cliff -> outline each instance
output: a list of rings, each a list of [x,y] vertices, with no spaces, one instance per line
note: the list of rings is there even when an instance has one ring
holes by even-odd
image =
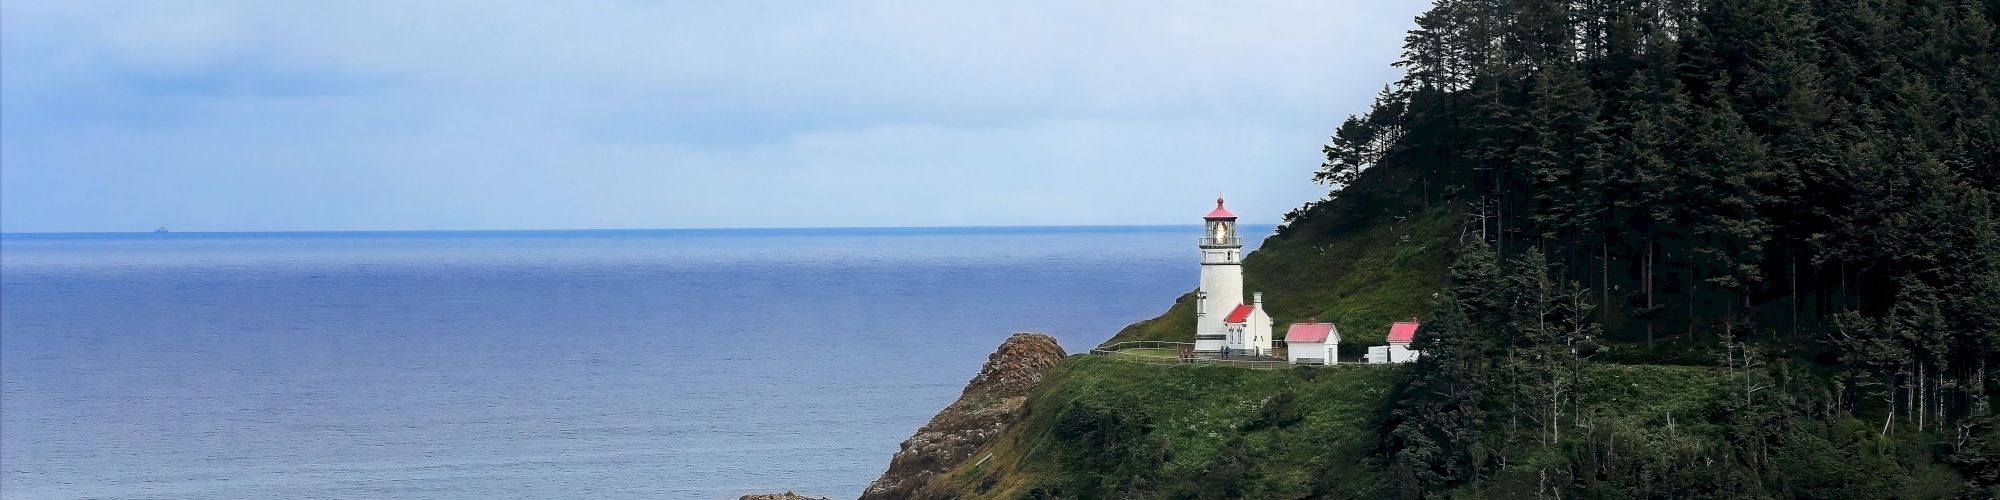
[[[886,472],[863,492],[862,499],[893,499],[916,498],[919,490],[941,474],[967,462],[974,453],[1016,420],[1028,394],[1066,355],[1055,339],[1041,333],[1016,333],[1003,342],[989,358],[978,374],[970,380],[958,399],[942,410],[901,445],[901,449],[894,455]]]

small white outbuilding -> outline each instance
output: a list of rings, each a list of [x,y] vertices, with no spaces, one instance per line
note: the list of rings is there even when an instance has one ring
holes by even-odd
[[[1420,323],[1413,321],[1394,323],[1387,337],[1388,345],[1370,347],[1368,353],[1365,358],[1367,363],[1373,364],[1382,363],[1406,363],[1414,361],[1420,356],[1421,352],[1410,348]]]
[[[1338,363],[1338,346],[1340,335],[1335,324],[1311,322],[1309,323],[1296,323],[1289,325],[1284,341],[1287,348],[1287,360],[1293,364],[1317,364],[1332,365]]]

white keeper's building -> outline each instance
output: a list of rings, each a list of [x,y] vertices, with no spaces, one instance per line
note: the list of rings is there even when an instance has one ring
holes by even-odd
[[[1217,198],[1215,209],[1204,216],[1205,232],[1198,242],[1202,256],[1199,288],[1196,293],[1196,310],[1195,351],[1202,354],[1219,353],[1226,347],[1232,353],[1267,355],[1272,352],[1272,318],[1263,310],[1261,293],[1254,293],[1250,302],[1244,303],[1242,268],[1242,242],[1237,229],[1237,216],[1225,209],[1223,198]]]

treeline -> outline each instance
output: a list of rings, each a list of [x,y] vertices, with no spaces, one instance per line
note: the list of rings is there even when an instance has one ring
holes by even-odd
[[[1642,379],[1639,383],[1677,388],[1666,392],[1592,379],[1613,375],[1618,365],[1594,360],[1604,347],[1591,340],[1599,334],[1589,294],[1581,284],[1560,282],[1541,250],[1530,247],[1508,262],[1500,262],[1485,243],[1475,239],[1462,246],[1450,271],[1453,284],[1439,298],[1416,340],[1423,354],[1407,380],[1376,455],[1386,472],[1388,491],[1404,498],[1438,497],[1463,488],[1470,497],[1719,498],[1772,497],[1849,498],[1983,496],[1993,493],[1993,437],[1956,436],[1958,442],[1938,447],[1940,434],[1911,429],[1882,436],[1852,416],[1837,387],[1803,362],[1781,358],[1765,348],[1724,337],[1714,347],[1714,369],[1680,379]],[[1664,414],[1649,413],[1657,401],[1618,403],[1619,396],[1637,392],[1675,400]],[[1990,432],[1992,422],[1982,419],[1965,430]],[[1958,467],[1959,473],[1944,472],[1939,460]]]
[[[1401,210],[1448,209],[1463,214],[1468,255],[1456,273],[1493,266],[1463,277],[1420,336],[1431,348],[1489,357],[1454,369],[1449,354],[1422,363],[1416,386],[1441,391],[1452,412],[1411,409],[1417,423],[1444,434],[1404,433],[1396,449],[1427,450],[1419,476],[1434,486],[1461,484],[1483,477],[1471,452],[1517,442],[1453,433],[1443,420],[1479,421],[1480,410],[1536,417],[1535,441],[1558,444],[1565,379],[1580,342],[1612,344],[1611,350],[1671,352],[1733,368],[1749,363],[1762,378],[1783,377],[1788,367],[1817,371],[1827,383],[1786,384],[1789,404],[1826,406],[1824,413],[1867,417],[1884,440],[1903,429],[1943,436],[1941,456],[1963,461],[1992,433],[1989,398],[2000,382],[2000,297],[2000,54],[2000,0],[1440,0],[1405,40],[1404,78],[1385,89],[1367,114],[1350,118],[1335,132],[1315,181],[1348,186],[1377,164],[1412,171],[1420,180]],[[1502,396],[1461,388],[1496,372],[1509,377]],[[1961,470],[1991,488],[1995,464],[1967,462]],[[1339,202],[1337,197],[1292,214],[1307,219]],[[1523,317],[1559,318],[1563,325],[1522,325]],[[1802,385],[1828,391],[1805,403]],[[1739,356],[1752,352],[1770,353],[1771,363]],[[1505,308],[1483,303],[1507,296]],[[1737,460],[1755,474],[1763,465]]]

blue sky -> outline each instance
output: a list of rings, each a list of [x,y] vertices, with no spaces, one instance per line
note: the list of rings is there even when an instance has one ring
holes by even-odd
[[[1247,220],[1267,223],[1327,190],[1307,182],[1328,134],[1393,78],[1402,34],[1428,2],[1317,1],[1279,2],[668,2],[346,1],[340,2],[7,0],[0,3],[0,231],[144,231],[161,225],[184,231],[1159,224],[1194,223],[1219,193]]]

